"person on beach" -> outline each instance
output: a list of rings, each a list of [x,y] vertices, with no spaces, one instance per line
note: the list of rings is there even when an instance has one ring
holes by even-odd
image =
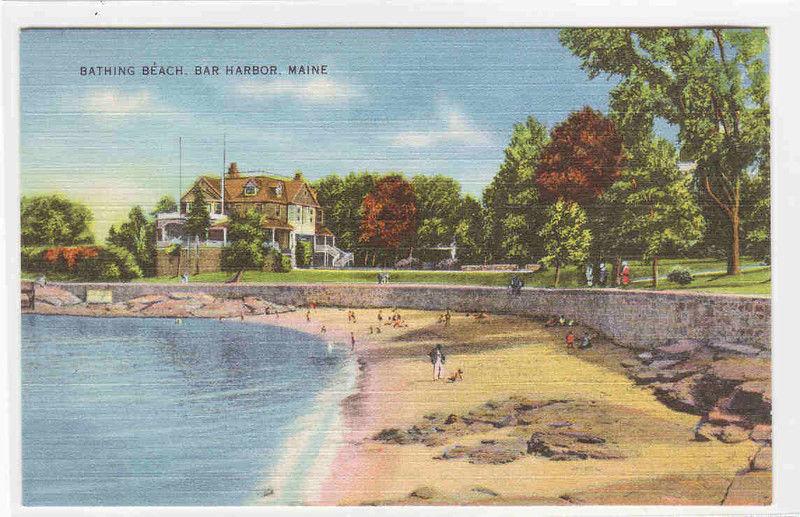
[[[374,333],[374,330],[373,326],[370,326],[369,329],[369,333],[372,334]]]
[[[587,332],[582,338],[581,342],[578,346],[579,349],[586,349],[591,348],[591,337]]]
[[[435,381],[442,378],[443,372],[443,367],[445,360],[445,355],[442,348],[442,344],[437,344],[429,353],[430,360],[433,366],[433,380]]]
[[[382,322],[383,318],[382,312],[380,309],[377,314],[377,320],[379,323]]]
[[[309,322],[311,321],[310,314],[310,308],[306,313],[306,318],[307,322]]]
[[[623,261],[621,269],[619,273],[620,282],[623,287],[627,287],[630,282],[630,269],[628,265],[627,261]]]
[[[574,349],[575,347],[575,336],[571,329],[569,330],[565,337],[566,348],[570,349]]]
[[[351,331],[351,351],[354,351],[356,342],[353,331],[352,333]]]
[[[451,314],[448,308],[444,316],[444,325],[445,327],[449,326],[451,318]]]
[[[566,320],[564,316],[559,316],[558,322],[559,326],[565,326],[566,324]]]
[[[326,335],[327,330],[325,325],[323,325],[320,330],[320,333],[324,335],[325,333]]]

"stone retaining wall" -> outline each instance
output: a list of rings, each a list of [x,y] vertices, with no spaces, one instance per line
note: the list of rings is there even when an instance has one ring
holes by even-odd
[[[281,304],[304,305],[314,301],[321,306],[336,306],[358,308],[389,307],[495,313],[535,316],[563,315],[592,327],[625,346],[648,349],[672,339],[692,339],[745,344],[766,350],[770,349],[770,325],[771,300],[765,297],[606,289],[555,289],[525,288],[519,296],[513,296],[506,288],[490,287],[417,285],[413,284],[288,284],[284,285],[250,284],[56,283],[85,301],[87,288],[111,290],[113,302],[125,301],[142,295],[175,292],[200,292],[223,297],[258,296]]]
[[[200,247],[198,255],[194,247],[186,247],[182,250],[180,258],[171,256],[166,253],[164,249],[158,249],[156,253],[156,276],[178,276],[185,271],[193,275],[198,273],[198,256],[199,254],[199,273],[214,272],[220,271],[221,267],[221,258],[222,248],[216,247]]]

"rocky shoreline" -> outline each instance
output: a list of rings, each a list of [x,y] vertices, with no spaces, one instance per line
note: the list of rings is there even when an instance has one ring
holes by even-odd
[[[686,339],[672,341],[644,352],[627,351],[617,365],[633,382],[652,391],[659,401],[669,408],[699,417],[693,432],[687,439],[696,442],[718,441],[727,445],[749,440],[757,444],[756,451],[730,481],[720,504],[768,504],[772,464],[771,412],[771,364],[769,352],[736,344],[710,343]],[[368,440],[390,446],[420,445],[436,450],[429,456],[443,462],[466,462],[472,464],[506,465],[530,456],[550,461],[623,461],[627,456],[605,432],[612,428],[590,425],[600,420],[607,408],[580,399],[540,399],[533,395],[518,395],[487,401],[466,411],[428,413],[420,420],[402,426],[376,429]],[[36,313],[106,317],[233,318],[269,314],[281,321],[279,314],[297,311],[296,307],[276,304],[258,297],[222,298],[200,293],[172,293],[142,296],[125,302],[88,304],[66,291],[53,286],[36,287]],[[435,504],[440,500],[431,487],[420,487],[401,501],[382,501],[381,504],[422,502]],[[568,494],[548,504],[588,504],[595,500],[585,494]],[[562,343],[565,329],[557,327],[548,329]],[[489,501],[495,496],[477,491],[475,496]],[[298,313],[288,319],[303,320]],[[574,419],[568,415],[584,415]]]

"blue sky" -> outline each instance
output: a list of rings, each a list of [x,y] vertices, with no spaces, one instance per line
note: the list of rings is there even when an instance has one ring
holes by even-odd
[[[237,161],[241,170],[263,170],[287,175],[300,168],[308,178],[360,170],[447,174],[459,180],[466,192],[479,194],[499,168],[513,125],[532,113],[549,128],[586,104],[606,112],[610,83],[604,79],[589,81],[576,59],[558,43],[558,31],[541,29],[371,30],[27,30],[21,36],[21,165],[23,194],[59,191],[90,205],[96,216],[95,230],[99,238],[136,203],[149,207],[162,195],[178,193],[178,136],[183,138],[183,182],[203,172],[218,173],[222,168],[222,137],[227,134],[227,161]],[[189,75],[195,65],[276,64],[282,76],[142,77],[140,66],[156,62],[160,65],[182,65]],[[136,76],[81,77],[80,66],[136,66]],[[307,77],[286,75],[287,64],[328,64],[328,75]]]

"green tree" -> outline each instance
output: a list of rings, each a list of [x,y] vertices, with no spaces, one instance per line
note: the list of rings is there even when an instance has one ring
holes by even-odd
[[[514,126],[510,142],[505,151],[505,159],[498,172],[483,193],[483,203],[485,208],[484,241],[486,245],[485,252],[489,260],[509,260],[519,262],[529,261],[542,255],[543,249],[537,231],[543,222],[544,206],[540,203],[535,175],[542,151],[548,142],[548,134],[546,129],[534,116],[529,116],[524,123],[519,123]]]
[[[184,229],[187,235],[191,235],[195,237],[195,242],[196,258],[195,262],[196,266],[196,274],[199,273],[199,257],[200,237],[206,235],[211,223],[210,216],[204,195],[201,188],[195,187],[193,194],[193,199],[187,214],[187,219],[184,225]]]
[[[651,139],[639,144],[630,151],[628,163],[619,180],[612,185],[605,200],[615,211],[614,221],[608,233],[616,240],[634,246],[641,251],[644,259],[652,261],[653,287],[658,286],[658,258],[668,251],[685,251],[697,243],[702,236],[705,224],[692,189],[691,173],[679,170],[677,163],[677,153],[672,144],[663,139]]]
[[[112,224],[106,240],[108,244],[118,246],[130,252],[140,269],[148,276],[154,274],[155,258],[155,228],[153,222],[148,220],[140,206],[134,206],[128,214],[128,220],[117,227]]]
[[[313,187],[316,191],[319,204],[324,208],[325,225],[337,236],[337,246],[346,250],[355,250],[359,244],[360,226],[362,214],[361,209],[364,198],[373,188],[378,175],[370,172],[351,173],[346,176],[330,175],[314,182]]]
[[[482,259],[484,252],[484,243],[483,241],[485,218],[484,210],[480,202],[471,195],[465,195],[460,204],[454,232],[458,248],[457,252],[460,263],[476,263]]]
[[[743,196],[742,194],[744,248],[746,253],[756,259],[770,264],[771,259],[770,218],[770,173],[769,160],[766,160],[758,171],[751,176],[747,177],[743,184]]]
[[[70,200],[59,194],[43,195],[31,197],[23,196],[21,200],[21,245],[26,246],[91,244],[95,241],[90,229],[93,216],[89,208],[82,204]]]
[[[577,203],[559,200],[547,210],[547,221],[541,229],[539,235],[544,243],[545,255],[542,259],[544,263],[555,267],[555,275],[554,286],[558,287],[561,268],[566,265],[584,262],[588,256],[588,251],[591,244],[591,231],[586,227],[587,219],[585,211]]]
[[[173,197],[168,195],[163,195],[157,202],[150,215],[154,217],[161,213],[172,213],[178,211],[177,203]]]
[[[462,200],[460,184],[454,179],[443,175],[417,175],[412,178],[411,183],[416,195],[418,224],[416,246],[424,248],[450,244],[454,235],[454,231],[458,223]]]
[[[223,250],[222,263],[224,269],[231,271],[250,269],[261,269],[265,264],[264,247],[264,233],[260,226],[262,215],[252,208],[244,212],[235,211],[230,214],[228,222],[228,238],[230,245]]]
[[[764,57],[767,44],[766,29],[674,28],[612,29],[565,29],[561,31],[561,42],[579,58],[591,79],[603,74],[622,77],[611,93],[611,108],[624,114],[620,119],[631,132],[650,133],[656,117],[678,126],[682,158],[696,162],[695,176],[697,183],[726,219],[728,239],[728,274],[739,274],[742,183],[750,170],[762,163],[769,154],[769,83]]]

